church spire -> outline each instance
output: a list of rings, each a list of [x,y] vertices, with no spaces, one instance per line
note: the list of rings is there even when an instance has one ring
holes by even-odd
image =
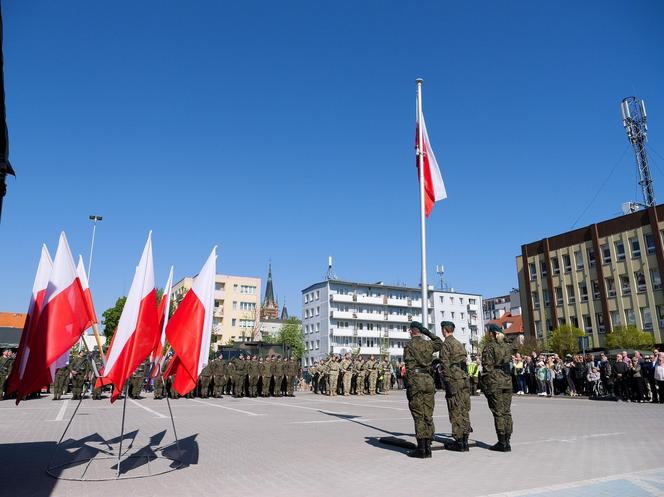
[[[269,264],[268,275],[264,298],[261,308],[261,319],[278,319],[278,305],[275,300],[272,276],[271,260]]]
[[[284,305],[283,305],[280,319],[284,321],[287,320],[288,320],[289,317],[286,305],[285,298],[284,300]]]

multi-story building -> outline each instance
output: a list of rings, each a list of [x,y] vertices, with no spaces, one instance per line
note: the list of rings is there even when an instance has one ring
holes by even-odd
[[[215,278],[215,295],[213,319],[213,344],[216,340],[217,347],[230,341],[244,341],[251,340],[256,332],[260,309],[261,278],[217,274]],[[180,301],[191,287],[194,279],[186,276],[173,287],[173,295],[176,301]]]
[[[483,317],[485,322],[494,320],[498,320],[507,313],[516,316],[521,314],[521,304],[520,293],[518,289],[512,289],[509,294],[490,298],[483,299]]]
[[[660,205],[524,245],[517,259],[517,268],[522,304],[525,333],[541,339],[559,325],[568,324],[581,328],[591,337],[591,346],[605,346],[605,333],[619,325],[634,325],[653,334],[655,342],[661,342],[664,328],[664,295],[662,291],[662,269],[664,265],[664,246],[662,238],[664,227],[664,206]]]
[[[371,284],[330,279],[310,286],[302,290],[302,323],[305,346],[304,366],[310,365],[331,353],[342,354],[355,351],[364,356],[386,354],[397,360],[403,358],[403,349],[410,337],[408,324],[412,321],[422,321],[422,297],[420,288],[386,285],[381,282]],[[455,322],[458,337],[469,344],[473,333],[477,334],[477,327],[481,325],[481,298],[476,295],[437,291],[430,287],[428,327],[440,334],[440,322],[446,320]]]

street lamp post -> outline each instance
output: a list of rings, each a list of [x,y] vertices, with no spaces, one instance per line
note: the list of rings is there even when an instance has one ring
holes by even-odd
[[[93,221],[93,229],[92,234],[91,247],[89,256],[88,273],[87,271],[88,284],[90,283],[91,275],[91,268],[93,256],[93,252],[95,239],[97,221],[102,221],[102,216],[94,215],[89,215],[89,219]]]

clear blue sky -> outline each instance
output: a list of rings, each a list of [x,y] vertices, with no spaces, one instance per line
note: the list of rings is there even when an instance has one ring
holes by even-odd
[[[4,0],[5,73],[12,160],[19,178],[10,179],[0,233],[0,310],[25,311],[42,241],[55,251],[59,231],[67,231],[73,251],[88,256],[91,231],[89,213],[104,215],[98,231],[91,285],[99,313],[127,291],[148,230],[153,229],[157,284],[163,285],[170,263],[176,266],[176,279],[197,272],[214,244],[219,244],[218,272],[266,277],[268,259],[273,261],[276,293],[299,316],[300,290],[324,277],[328,255],[334,255],[336,275],[353,280],[419,283],[418,189],[414,156],[415,77],[424,77],[424,107],[430,138],[442,168],[449,199],[435,207],[428,225],[430,266],[445,264],[448,283],[458,290],[493,296],[516,286],[515,258],[523,243],[568,230],[618,162],[617,167],[578,225],[617,216],[622,202],[640,198],[633,156],[620,121],[619,101],[632,93],[646,100],[650,121],[650,145],[664,157],[664,29],[664,3],[657,1],[513,2],[368,2],[66,1]],[[664,201],[664,158],[652,156],[656,195]]]

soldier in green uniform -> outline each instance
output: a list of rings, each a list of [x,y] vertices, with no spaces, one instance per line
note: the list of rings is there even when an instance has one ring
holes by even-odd
[[[455,327],[454,322],[444,321],[441,325],[443,335],[445,339],[440,356],[440,361],[442,381],[446,392],[446,400],[454,441],[450,443],[445,443],[445,448],[452,451],[465,452],[469,450],[468,441],[468,434],[472,431],[469,414],[471,408],[470,399],[469,383],[467,371],[467,353],[464,345],[453,336]]]
[[[156,376],[154,377],[153,384],[153,398],[156,400],[161,400],[165,395],[165,383],[162,374],[162,366],[160,361],[153,366],[157,369],[155,372]]]
[[[99,352],[96,352],[92,360],[93,360],[97,371],[100,375],[103,370],[103,363],[100,356]],[[100,385],[99,387],[93,386],[92,395],[92,400],[101,400],[102,396],[102,388]],[[91,379],[91,380],[96,386],[96,382],[97,378],[94,374]]]
[[[62,395],[66,392],[70,375],[71,370],[68,364],[58,369],[55,374],[53,390],[53,400],[60,400]]]
[[[142,391],[145,378],[146,369],[148,364],[147,359],[145,362],[140,364],[136,369],[131,377],[130,389],[129,391],[131,399],[139,399]]]
[[[274,363],[274,397],[281,397],[283,392],[282,387],[285,373],[284,369],[284,363],[281,357],[277,356],[276,360]]]
[[[232,359],[227,363],[226,368],[226,373],[228,381],[228,395],[231,395],[235,397],[234,384],[235,380],[236,368],[237,359]]]
[[[370,355],[369,359],[366,361],[365,366],[368,376],[367,381],[368,385],[368,389],[369,395],[376,395],[376,388],[378,373],[378,365],[375,359],[374,355]]]
[[[431,364],[434,352],[441,352],[443,345],[442,340],[427,329],[418,322],[414,321],[410,325],[411,340],[404,349],[404,361],[406,368],[407,396],[409,409],[414,420],[417,449],[408,452],[408,457],[425,458],[431,458],[431,441],[435,432],[433,417],[435,402],[435,387],[434,380],[431,374]],[[426,336],[431,340],[425,340],[422,335]]]
[[[264,397],[270,397],[272,389],[272,384],[274,372],[274,356],[266,356],[264,366],[264,372],[262,376],[262,387],[261,392]]]
[[[342,376],[343,394],[345,396],[349,396],[351,387],[352,377],[352,363],[351,359],[350,354],[346,353],[344,357],[340,363],[340,372]]]
[[[259,376],[259,370],[257,356],[253,355],[247,363],[248,389],[248,397],[257,397],[257,391]]]
[[[287,367],[287,373],[288,371],[287,380],[287,395],[290,397],[294,397],[294,387],[296,382],[299,375],[299,362],[294,358],[296,357],[291,356],[288,362]]]
[[[212,367],[210,362],[202,369],[199,376],[200,386],[200,398],[209,398],[209,394],[210,384],[212,380]]]
[[[313,365],[309,368],[309,372],[311,376],[311,388],[314,394],[319,394],[319,387],[320,369],[318,361],[315,361]]]
[[[382,394],[388,395],[391,388],[392,378],[392,369],[390,361],[388,356],[385,356],[383,360],[380,365],[380,370],[382,377]]]
[[[10,349],[5,349],[1,358],[0,356],[0,400],[3,400],[6,387],[7,387],[7,380],[11,372],[14,360]]]
[[[511,413],[512,383],[510,372],[510,363],[512,355],[512,348],[504,340],[504,335],[501,328],[494,324],[488,324],[487,329],[487,335],[488,341],[481,353],[483,369],[481,380],[482,389],[487,399],[489,407],[494,417],[494,423],[498,441],[489,450],[503,452],[511,452],[510,440],[513,428]]]
[[[328,379],[329,385],[328,392],[328,396],[337,396],[338,384],[338,379],[340,368],[337,356],[333,355],[329,363],[328,368]]]
[[[212,362],[212,368],[214,387],[213,393],[215,398],[222,398],[226,384],[226,365],[225,361],[222,355]]]
[[[234,397],[238,398],[243,397],[244,393],[244,384],[246,376],[246,362],[243,354],[240,354],[236,363],[235,362],[234,383]]]
[[[73,359],[69,366],[72,374],[72,395],[73,400],[80,400],[81,398],[82,392],[86,378],[89,372],[89,362],[83,351],[80,351],[77,357]]]
[[[258,360],[258,376],[260,384],[260,397],[269,397],[269,386],[271,378],[268,377],[268,373],[270,369],[269,364],[269,359],[267,356],[266,358],[260,357]]]
[[[357,373],[356,374],[356,394],[360,396],[365,395],[365,386],[366,370],[366,366],[364,360],[360,355],[357,360],[356,369]]]

